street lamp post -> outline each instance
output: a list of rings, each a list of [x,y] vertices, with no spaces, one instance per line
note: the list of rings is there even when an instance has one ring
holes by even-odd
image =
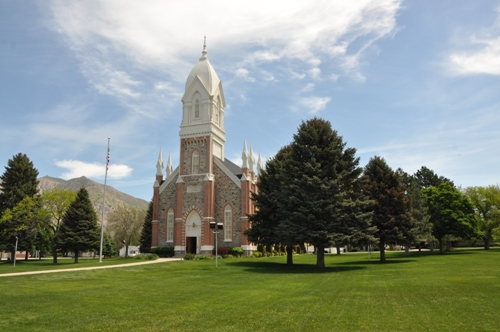
[[[210,222],[210,228],[214,234],[215,236],[215,241],[216,247],[215,245],[216,259],[216,268],[218,268],[218,236],[217,236],[223,229],[223,223],[219,222],[219,223],[214,222],[216,221],[211,221],[213,222]]]
[[[13,265],[15,268],[16,262],[17,250],[18,242],[18,238],[17,233],[14,233],[16,240],[15,246],[14,257]]]

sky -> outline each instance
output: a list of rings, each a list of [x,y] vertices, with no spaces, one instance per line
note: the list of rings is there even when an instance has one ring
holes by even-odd
[[[500,184],[500,2],[488,0],[426,0],[230,1],[155,1],[151,0],[135,1],[23,1],[5,0],[0,2],[0,157],[1,173],[15,154],[25,152],[41,175],[68,179],[84,176],[104,184],[108,137],[110,145],[110,163],[106,184],[128,194],[147,200],[152,198],[158,156],[161,148],[165,164],[170,153],[174,169],[179,163],[179,136],[184,88],[188,74],[201,56],[205,35],[209,60],[222,82],[227,106],[225,110],[225,157],[240,165],[244,141],[266,160],[291,141],[301,122],[316,116],[328,120],[349,147],[356,148],[362,168],[374,156],[382,156],[393,169],[401,168],[412,175],[424,165],[462,187]]]

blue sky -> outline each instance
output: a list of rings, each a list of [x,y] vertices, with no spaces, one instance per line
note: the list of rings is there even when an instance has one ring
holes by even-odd
[[[182,96],[187,75],[201,56],[203,36],[207,36],[208,57],[222,82],[227,105],[225,120],[226,140],[225,157],[240,164],[244,138],[265,160],[290,141],[301,121],[316,116],[328,119],[350,148],[356,148],[362,167],[375,155],[383,157],[391,167],[413,173],[423,165],[465,187],[500,183],[500,2],[455,0],[307,1],[21,1],[6,0],[0,3],[0,166],[19,152],[26,153],[42,176],[46,175],[68,179],[84,175],[103,184],[104,178],[107,138],[111,137],[111,160],[107,185],[148,201],[151,197],[159,148],[163,150],[164,164],[170,152],[174,168],[178,165]]]

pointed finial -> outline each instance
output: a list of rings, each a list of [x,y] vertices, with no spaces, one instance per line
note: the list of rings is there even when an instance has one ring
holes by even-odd
[[[167,165],[166,170],[166,175],[167,177],[171,175],[172,173],[172,168],[171,157],[170,153],[169,153]]]
[[[259,173],[260,176],[260,172],[263,168],[262,160],[261,158],[261,154],[259,150],[258,158],[257,169]]]
[[[157,163],[156,165],[157,169],[157,171],[156,175],[159,176],[163,176],[163,171],[162,173],[163,166],[162,151],[160,147],[160,150]]]
[[[202,60],[207,58],[206,43],[206,34],[204,37],[204,44],[203,46],[202,57],[199,59]]]
[[[248,155],[246,143],[246,138],[244,141],[244,144],[242,156],[242,168],[248,168]]]
[[[252,145],[250,145],[249,160],[249,168],[250,172],[254,172],[255,159],[253,151]]]

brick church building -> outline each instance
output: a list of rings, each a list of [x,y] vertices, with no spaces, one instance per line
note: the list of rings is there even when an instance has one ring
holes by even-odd
[[[211,253],[215,246],[215,239],[209,222],[223,223],[223,229],[218,235],[218,247],[241,247],[247,253],[256,250],[256,246],[248,242],[243,233],[249,226],[248,215],[254,213],[254,207],[250,192],[257,192],[256,182],[257,178],[254,168],[262,169],[260,154],[256,166],[252,147],[249,152],[244,142],[241,168],[224,157],[225,132],[224,117],[225,100],[222,84],[208,59],[205,42],[203,49],[202,56],[188,75],[182,100],[183,105],[182,122],[180,126],[180,151],[179,166],[173,170],[170,155],[165,170],[165,177],[163,171],[164,167],[161,149],[158,157],[156,179],[154,183],[152,232],[152,247],[174,246],[175,256],[182,256],[186,253],[203,254]]]

